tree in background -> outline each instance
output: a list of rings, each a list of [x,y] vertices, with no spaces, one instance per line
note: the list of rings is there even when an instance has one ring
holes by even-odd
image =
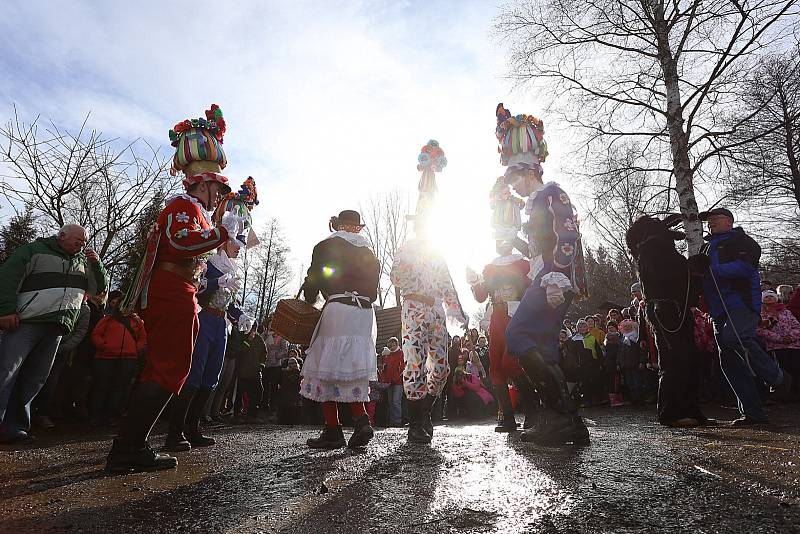
[[[386,306],[389,295],[393,295],[395,306],[400,302],[399,292],[390,281],[389,274],[397,251],[406,240],[407,226],[408,198],[398,190],[377,195],[370,198],[366,206],[360,205],[360,210],[366,226],[362,231],[370,244],[370,248],[377,258],[380,264],[381,274],[378,291],[378,304],[381,308]]]
[[[702,225],[698,218],[695,185],[704,181],[717,181],[732,144],[751,141],[741,129],[749,120],[722,125],[724,115],[739,103],[736,89],[743,83],[751,66],[758,60],[753,55],[769,44],[775,45],[792,27],[777,23],[795,14],[795,0],[714,1],[694,0],[528,0],[505,7],[497,19],[496,30],[509,47],[513,78],[531,83],[550,96],[549,106],[585,136],[578,151],[585,156],[584,166],[590,170],[608,148],[621,141],[635,140],[640,150],[632,168],[653,174],[665,191],[674,191],[684,222],[690,252],[696,253],[702,244]]]
[[[146,251],[147,239],[150,231],[164,206],[165,196],[164,191],[156,191],[150,203],[138,216],[134,226],[128,234],[127,251],[122,262],[111,271],[110,277],[115,286],[126,291],[133,279]]]
[[[44,234],[68,223],[77,223],[87,229],[90,246],[96,250],[109,270],[121,267],[129,261],[130,243],[136,236],[139,215],[157,200],[157,195],[170,191],[175,185],[167,174],[168,158],[161,157],[156,149],[145,143],[141,154],[142,143],[135,141],[117,150],[115,139],[105,139],[99,131],[87,131],[88,116],[76,134],[63,130],[51,123],[49,128],[40,128],[38,118],[27,125],[15,112],[15,117],[0,129],[0,158],[5,174],[0,175],[0,192],[10,204],[30,206]]]
[[[239,262],[242,282],[242,287],[238,296],[243,309],[260,323],[273,311],[279,300],[293,294],[293,289],[290,284],[294,279],[294,274],[288,259],[290,250],[278,220],[272,217],[265,228],[258,236],[261,243],[241,254]]]
[[[586,267],[587,277],[591,284],[589,288],[590,298],[574,303],[570,311],[571,316],[580,316],[593,315],[601,312],[601,306],[607,302],[627,306],[630,301],[630,286],[638,280],[635,269],[630,267],[628,258],[617,251],[610,251],[600,244],[596,249],[586,248]]]
[[[14,251],[19,246],[32,242],[37,238],[38,234],[36,226],[36,220],[31,208],[27,208],[23,213],[13,216],[6,225],[0,228],[0,263],[6,261]]]

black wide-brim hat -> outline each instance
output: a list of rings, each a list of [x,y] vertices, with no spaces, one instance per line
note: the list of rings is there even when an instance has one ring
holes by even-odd
[[[343,210],[336,216],[331,217],[331,225],[335,227],[341,225],[364,227],[365,225],[361,220],[359,212],[352,210]]]

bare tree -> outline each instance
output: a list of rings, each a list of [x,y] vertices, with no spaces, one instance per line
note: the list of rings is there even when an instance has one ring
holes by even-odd
[[[757,68],[750,73],[747,81],[739,90],[741,105],[732,115],[731,122],[744,124],[742,128],[747,137],[755,138],[754,142],[736,146],[732,151],[736,171],[728,184],[732,199],[746,203],[769,201],[773,208],[778,204],[789,208],[793,216],[800,207],[800,61],[798,57],[799,47],[787,53],[771,55],[763,59]]]
[[[15,115],[0,131],[1,152],[0,159],[3,163],[2,194],[13,207],[30,206],[43,230],[51,231],[69,223],[79,223],[87,229],[90,244],[99,254],[112,272],[127,261],[129,242],[135,233],[139,214],[152,204],[155,198],[174,187],[167,174],[168,160],[147,143],[135,141],[116,150],[116,139],[106,139],[100,132],[87,130],[88,116],[76,134],[64,131],[52,123],[47,128],[40,128],[38,118],[28,125],[14,111]],[[143,146],[146,156],[142,156],[138,150]]]
[[[743,81],[748,67],[756,60],[752,55],[790,30],[778,22],[796,14],[793,8],[796,0],[714,0],[529,0],[502,10],[495,27],[510,49],[512,76],[521,82],[530,82],[548,89],[550,107],[584,134],[580,147],[590,172],[597,155],[619,141],[636,139],[641,152],[635,168],[656,175],[667,191],[677,192],[677,204],[684,217],[689,249],[695,253],[702,245],[702,226],[697,217],[696,183],[715,179],[726,164],[730,149],[753,140],[736,134],[748,117],[736,124],[723,124],[724,113],[737,103],[736,87]]]
[[[366,225],[363,231],[373,251],[380,263],[381,273],[378,295],[378,304],[382,307],[386,306],[388,295],[393,294],[395,304],[400,302],[399,290],[392,285],[389,275],[394,259],[395,254],[406,240],[408,203],[407,196],[397,190],[372,196],[366,205],[361,205],[360,209]]]
[[[260,243],[246,252],[246,256],[240,261],[240,274],[244,281],[239,297],[242,308],[249,313],[260,323],[273,311],[279,300],[290,294],[290,284],[294,278],[291,266],[288,260],[289,249],[278,220],[273,218],[268,223],[266,228],[259,235]]]

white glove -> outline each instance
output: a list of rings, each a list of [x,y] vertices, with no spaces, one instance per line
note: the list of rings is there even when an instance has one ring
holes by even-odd
[[[565,300],[562,288],[555,284],[551,284],[546,286],[546,296],[547,302],[552,308],[556,308],[565,302]]]
[[[223,216],[220,222],[220,226],[226,229],[230,238],[234,238],[238,235],[243,234],[244,230],[244,225],[245,219],[230,212],[226,212]]]
[[[219,287],[224,289],[237,290],[239,282],[235,275],[231,273],[226,273],[221,276],[218,280]]]

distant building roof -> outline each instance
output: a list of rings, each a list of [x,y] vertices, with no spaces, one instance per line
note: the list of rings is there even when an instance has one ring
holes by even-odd
[[[391,307],[393,308],[377,309],[375,310],[377,326],[376,347],[379,352],[386,345],[389,338],[394,337],[400,339],[401,327],[401,307]]]

